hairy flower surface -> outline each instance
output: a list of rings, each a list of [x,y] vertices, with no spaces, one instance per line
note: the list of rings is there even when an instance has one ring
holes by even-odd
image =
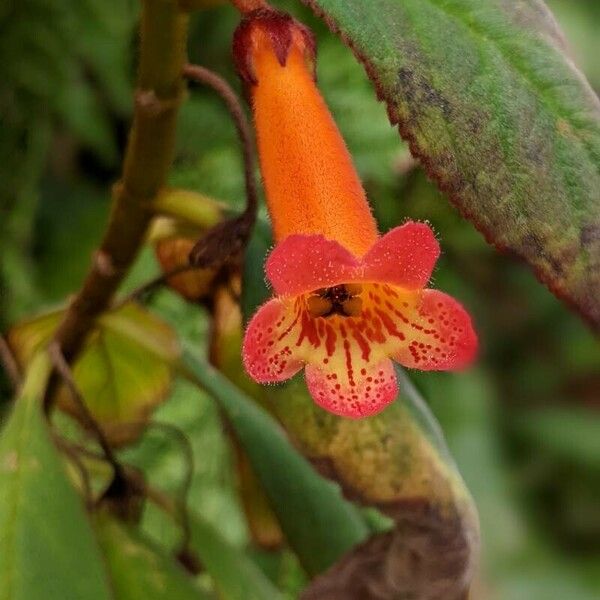
[[[477,340],[468,314],[457,301],[440,291],[425,288],[441,250],[428,224],[408,222],[380,237],[363,189],[342,138],[314,82],[314,44],[310,32],[288,16],[271,10],[260,10],[247,16],[236,32],[233,49],[239,73],[248,84],[252,102],[262,174],[277,244],[267,260],[266,273],[276,296],[260,308],[247,327],[242,351],[246,370],[259,383],[283,382],[305,367],[306,382],[311,395],[320,406],[338,415],[357,418],[378,413],[397,396],[397,384],[392,360],[411,368],[430,370],[455,369],[466,366],[476,354]]]
[[[244,360],[247,371],[256,380],[263,383],[284,381],[304,367],[308,388],[315,401],[324,408],[336,414],[351,417],[367,416],[379,411],[396,397],[397,386],[392,359],[407,367],[429,370],[455,369],[463,367],[471,361],[476,350],[477,342],[468,314],[453,298],[437,290],[424,289],[439,254],[439,247],[429,227],[421,223],[409,222],[381,237],[362,258],[354,255],[338,243],[317,235],[291,235],[281,242],[268,257],[266,272],[277,296],[261,307],[248,326],[244,343]]]

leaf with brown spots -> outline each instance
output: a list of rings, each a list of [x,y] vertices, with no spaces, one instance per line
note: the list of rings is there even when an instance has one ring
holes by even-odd
[[[116,446],[133,442],[142,432],[154,409],[168,397],[173,376],[173,365],[179,354],[178,342],[174,333],[166,323],[134,303],[129,303],[119,309],[106,313],[98,319],[97,325],[88,337],[82,353],[73,366],[74,380],[90,411],[111,443]],[[64,311],[54,311],[17,324],[10,330],[8,338],[19,364],[24,368],[36,352],[50,341]],[[66,386],[60,386],[57,397],[58,404],[65,411],[86,423]]]
[[[509,250],[526,260],[548,287],[586,317],[596,327],[600,327],[600,101],[565,52],[564,41],[552,15],[540,0],[372,0],[304,0],[352,49],[375,84],[380,98],[386,102],[389,116],[437,184],[466,217],[498,248]]]

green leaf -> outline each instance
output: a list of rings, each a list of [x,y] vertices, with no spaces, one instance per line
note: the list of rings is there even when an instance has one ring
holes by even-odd
[[[188,355],[184,360],[185,367],[189,370],[191,379],[215,398],[226,415],[241,444],[244,448],[265,490],[290,545],[309,574],[313,575],[322,572],[332,565],[340,556],[367,537],[368,529],[355,507],[342,498],[338,487],[320,477],[307,462],[292,446],[271,416],[243,393],[213,367]]]
[[[375,83],[380,97],[386,101],[391,119],[429,173],[457,207],[499,248],[508,249],[525,259],[548,287],[600,327],[600,103],[592,89],[565,54],[563,39],[548,9],[538,0],[401,0],[302,0],[324,18],[330,27],[348,43]]]
[[[193,579],[183,571],[183,569],[170,558],[143,538],[141,534],[105,515],[99,515],[95,521],[97,535],[109,569],[115,600],[201,600],[209,597],[194,584]]]
[[[175,384],[168,401],[159,407],[154,416],[159,423],[170,425],[178,430],[188,439],[193,455],[194,474],[188,496],[188,506],[218,527],[221,534],[229,541],[238,546],[245,541],[245,525],[237,499],[229,445],[222,428],[221,417],[215,402],[196,386],[180,378]],[[149,428],[139,442],[122,453],[123,460],[143,471],[148,481],[160,487],[163,492],[177,498],[181,496],[189,466],[187,452],[180,439],[162,428]],[[154,539],[174,546],[180,538],[180,532],[174,528],[170,540],[165,536],[164,515],[150,505],[144,513],[144,530]],[[197,314],[192,318],[197,321]]]
[[[48,367],[43,356],[34,361],[28,373],[26,384],[0,437],[0,600],[108,600],[111,596],[103,570],[101,558],[81,501],[67,479],[65,471],[51,441],[42,413],[41,404]]]
[[[131,303],[114,312],[104,314],[99,320],[98,326],[90,335],[83,352],[73,367],[74,379],[85,400],[90,411],[103,428],[113,444],[118,445],[130,442],[138,436],[153,409],[168,396],[172,380],[172,365],[179,353],[177,339],[171,328],[155,316],[135,304]],[[56,311],[16,326],[9,332],[9,341],[21,365],[27,364],[34,352],[49,342],[63,315],[63,311]],[[66,387],[61,387],[58,393],[58,404],[66,411],[78,417],[79,411]]]
[[[202,563],[212,578],[222,598],[229,600],[282,600],[282,595],[266,577],[255,563],[247,556],[227,542],[210,523],[197,514],[191,514],[191,520],[192,546],[197,552]]]

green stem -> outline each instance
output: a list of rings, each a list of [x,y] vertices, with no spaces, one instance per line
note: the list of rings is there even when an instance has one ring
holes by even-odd
[[[56,333],[55,339],[67,361],[72,362],[80,351],[97,317],[109,306],[114,294],[140,249],[153,214],[150,205],[165,183],[174,156],[176,116],[184,94],[184,82],[181,75],[186,59],[186,48],[188,15],[180,10],[175,0],[144,0],[140,30],[140,62],[133,123],[128,141],[121,180],[114,186],[112,211],[106,232],[82,287],[70,305]]]
[[[23,378],[22,385],[18,394],[18,398],[36,400],[42,397],[50,376],[51,368],[51,361],[46,351],[41,351],[36,353],[28,366]]]

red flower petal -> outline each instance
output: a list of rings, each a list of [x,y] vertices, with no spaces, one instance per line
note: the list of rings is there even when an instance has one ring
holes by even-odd
[[[268,257],[265,268],[267,277],[272,284],[276,295],[297,295],[325,287],[329,287],[355,280],[359,261],[347,250],[337,242],[328,240],[320,235],[298,235],[290,235],[277,245]]]
[[[364,270],[364,280],[369,281],[387,283],[411,290],[423,288],[429,280],[431,273],[440,253],[440,247],[430,227],[424,223],[408,222],[403,225],[392,229],[375,244],[363,258]]]
[[[243,357],[244,365],[249,375],[259,383],[266,383],[279,382],[290,378],[302,368],[303,363],[296,355],[295,341],[299,331],[299,323],[294,306],[276,297],[263,305],[254,316],[247,327],[243,344]]]
[[[477,349],[477,337],[473,329],[470,316],[456,300],[439,290],[427,289],[415,296],[415,301],[395,302],[394,316],[401,321],[400,327],[407,339],[400,350],[395,352],[392,357],[404,366],[424,370],[453,370],[466,367],[474,359]]]
[[[361,418],[377,413],[394,400],[397,394],[397,382],[392,362],[388,358],[376,363],[372,363],[356,372],[339,371],[330,366],[319,366],[307,365],[305,372],[306,380],[309,391],[316,403],[326,410],[340,416],[352,418]]]

